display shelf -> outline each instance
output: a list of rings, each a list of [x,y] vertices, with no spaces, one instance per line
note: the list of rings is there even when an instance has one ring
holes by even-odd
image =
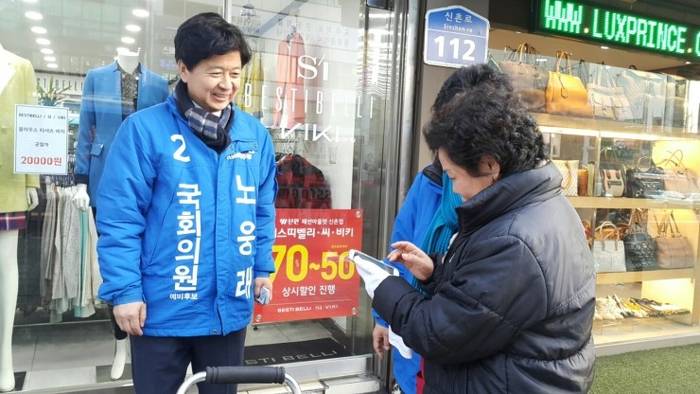
[[[639,341],[656,338],[663,337],[685,335],[700,335],[700,327],[694,326],[689,324],[689,314],[684,314],[667,317],[645,318],[627,318],[620,320],[600,320],[594,321],[592,330],[595,342],[597,346],[615,343],[622,343],[632,341]]]
[[[633,209],[637,208],[646,209],[689,209],[700,208],[700,201],[680,201],[656,199],[627,198],[621,197],[585,197],[571,196],[567,198],[575,208],[591,208],[614,209]]]
[[[644,281],[672,279],[691,278],[695,278],[695,271],[692,267],[687,269],[674,269],[647,271],[625,272],[603,273],[598,273],[596,276],[596,283],[599,285],[607,284],[626,283],[640,282]]]
[[[700,135],[686,132],[684,128],[678,128],[658,126],[648,126],[643,124],[622,122],[604,119],[584,118],[555,115],[540,113],[534,113],[533,116],[537,122],[542,132],[547,133],[589,136],[607,138],[621,138],[652,141],[665,140],[695,140],[700,139]]]

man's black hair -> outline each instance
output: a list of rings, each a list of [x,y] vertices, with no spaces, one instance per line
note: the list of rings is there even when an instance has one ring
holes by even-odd
[[[432,119],[423,132],[429,148],[435,152],[442,147],[451,160],[474,176],[478,176],[479,162],[484,155],[491,155],[499,163],[502,177],[515,173],[535,168],[542,160],[546,159],[543,138],[538,126],[514,93],[510,81],[506,75],[487,65],[482,64],[459,69],[445,81],[432,107]]]
[[[242,65],[246,65],[251,57],[251,51],[241,31],[234,25],[229,23],[218,14],[214,13],[201,13],[190,18],[180,25],[174,39],[176,61],[182,61],[190,71],[203,60],[216,55],[221,55],[236,51],[240,53]]]

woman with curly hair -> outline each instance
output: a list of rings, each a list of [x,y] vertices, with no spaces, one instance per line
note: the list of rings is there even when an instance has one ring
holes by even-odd
[[[423,133],[429,146],[436,153],[453,184],[453,191],[462,196],[464,202],[457,210],[459,228],[445,256],[429,256],[410,242],[395,242],[388,259],[404,264],[423,285],[425,292],[418,291],[398,277],[387,277],[380,281],[364,280],[375,309],[409,347],[425,358],[425,393],[586,393],[592,384],[595,356],[591,333],[594,310],[595,280],[593,262],[579,217],[561,191],[562,176],[546,157],[542,135],[533,119],[516,97],[506,76],[485,64],[459,69],[445,82],[440,93],[450,95],[437,100],[443,105],[433,107],[431,122]],[[368,272],[360,267],[359,272],[365,277]]]

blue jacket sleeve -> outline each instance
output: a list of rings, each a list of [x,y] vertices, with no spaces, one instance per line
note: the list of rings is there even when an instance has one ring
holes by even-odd
[[[141,258],[142,238],[146,224],[146,211],[150,204],[152,196],[152,189],[156,174],[154,163],[158,159],[154,157],[152,141],[148,139],[147,133],[141,131],[133,118],[129,117],[118,130],[108,156],[98,192],[98,206],[97,227],[100,234],[98,242],[98,254],[100,270],[103,280],[99,293],[99,298],[111,304],[116,305],[143,300],[140,264]]]
[[[256,208],[256,253],[254,269],[254,274],[256,278],[261,277],[268,277],[275,269],[272,254],[272,245],[275,239],[275,199],[277,191],[276,170],[274,148],[269,133],[261,127],[265,135],[261,151],[260,183]]]
[[[84,84],[81,104],[80,108],[79,129],[78,142],[76,152],[76,158],[75,171],[76,182],[87,184],[90,166],[90,153],[94,136],[94,130],[96,122],[94,103],[94,76],[88,71]]]
[[[399,241],[404,241],[417,242],[413,238],[413,234],[415,226],[422,186],[425,180],[422,172],[419,172],[412,184],[400,209],[394,222],[391,238],[391,243]],[[412,281],[413,277],[409,270],[401,264],[390,263],[399,270],[399,275],[409,283]],[[386,327],[390,325],[382,319],[374,309],[371,310],[377,324]],[[391,249],[389,244],[389,250]]]

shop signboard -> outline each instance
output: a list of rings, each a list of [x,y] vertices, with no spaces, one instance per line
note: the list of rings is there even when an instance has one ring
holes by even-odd
[[[63,175],[67,174],[68,132],[68,108],[28,105],[16,105],[15,118],[14,174],[46,174]]]
[[[354,266],[347,258],[349,249],[361,249],[363,220],[362,211],[355,209],[277,209],[276,224],[276,241],[272,249],[275,265],[275,272],[271,277],[273,283],[272,302],[263,306],[255,304],[254,323],[264,323],[358,315],[360,281]]]
[[[424,63],[431,65],[459,68],[465,66],[486,62],[490,24],[488,20],[480,15],[462,6],[451,6],[427,10],[425,18],[424,51]]]
[[[540,0],[538,3],[535,27],[537,31],[553,34],[562,35],[623,47],[638,49],[696,60],[700,59],[700,27],[655,16],[647,16],[632,12],[589,2],[585,0]]]

